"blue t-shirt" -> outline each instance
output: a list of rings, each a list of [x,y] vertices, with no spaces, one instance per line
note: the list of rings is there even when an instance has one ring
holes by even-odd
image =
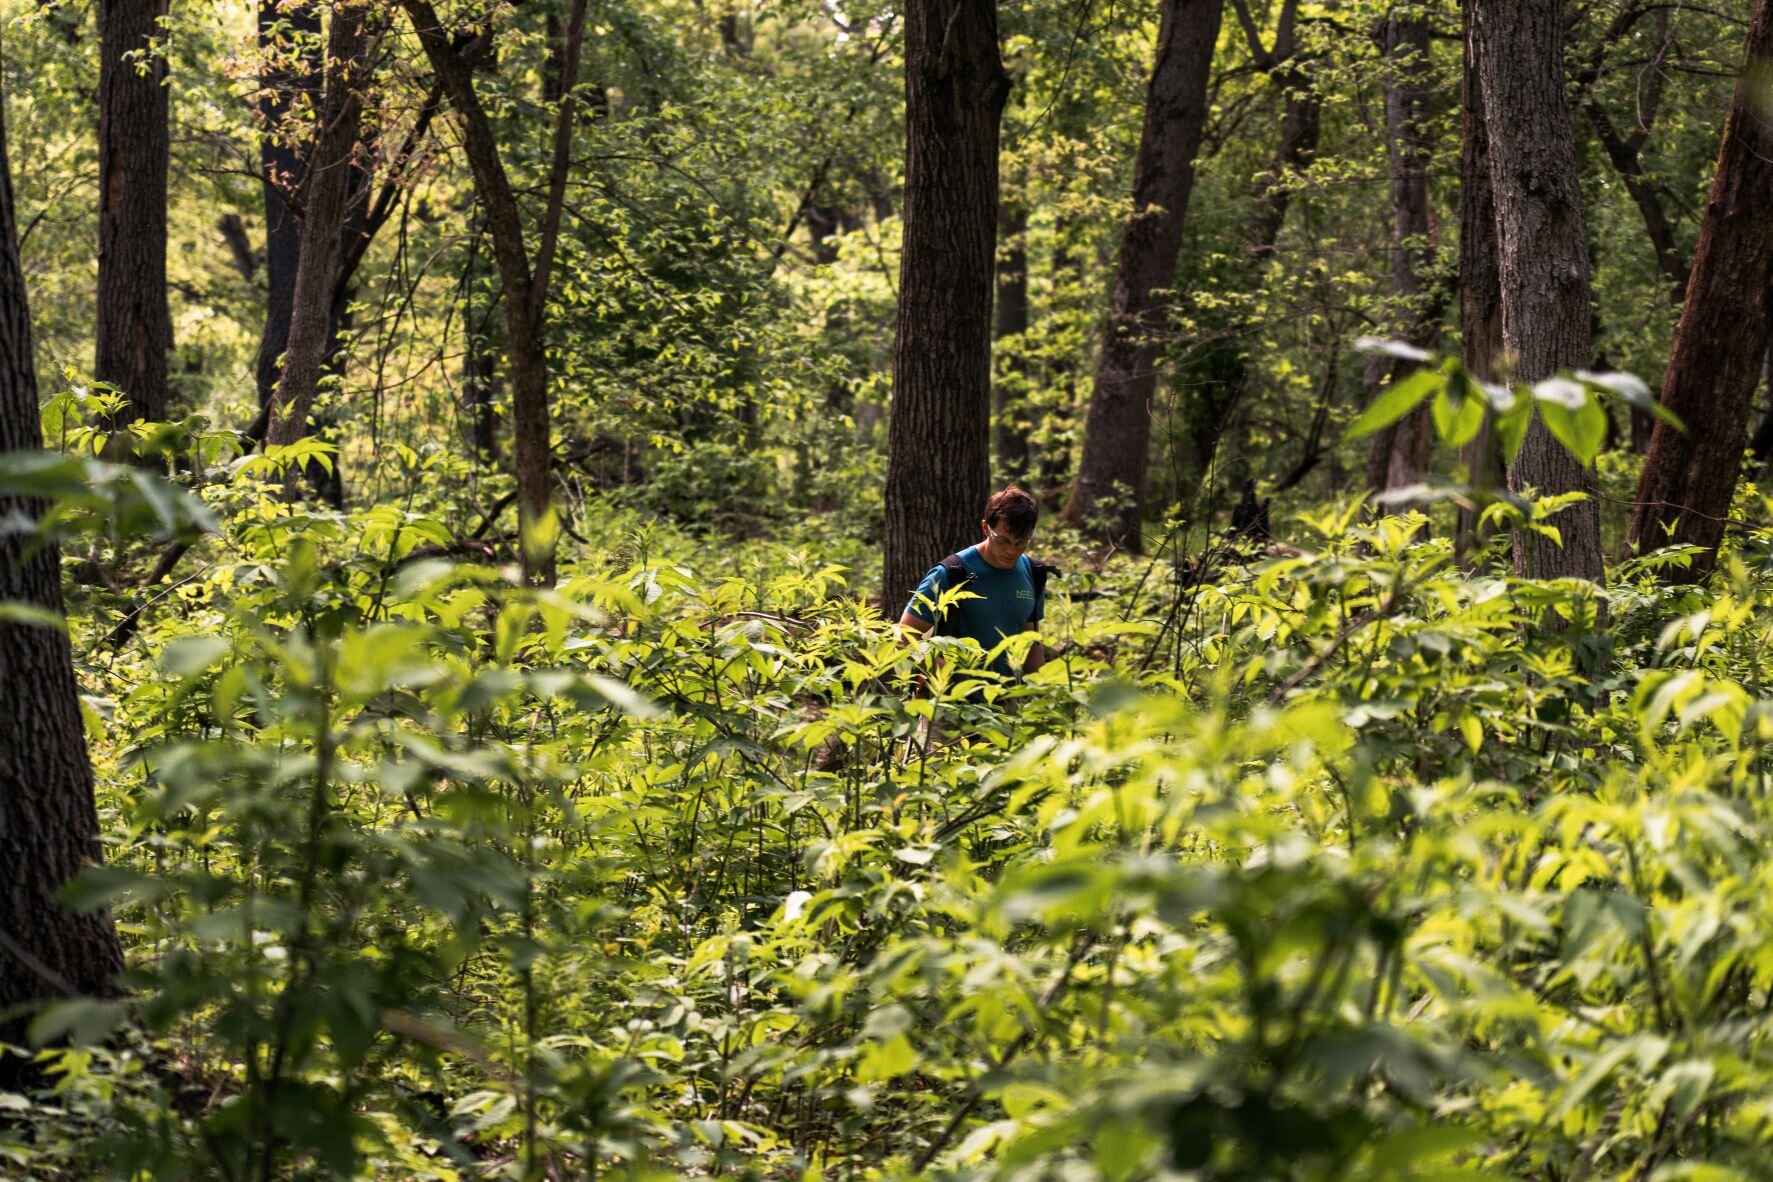
[[[1012,568],[1004,571],[990,565],[974,545],[959,553],[960,559],[973,576],[964,589],[981,598],[962,598],[950,607],[942,631],[946,635],[971,637],[988,652],[1005,638],[1024,632],[1030,622],[1038,622],[1044,614],[1044,599],[1036,593],[1032,560],[1021,554]],[[905,610],[923,621],[935,623],[935,604],[941,594],[949,589],[948,570],[939,563],[926,574]],[[1001,656],[990,667],[1005,676],[1014,674],[1007,659]]]

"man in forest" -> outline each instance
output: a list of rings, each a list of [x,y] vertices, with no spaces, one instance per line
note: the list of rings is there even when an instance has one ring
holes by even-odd
[[[988,652],[1009,636],[1036,630],[1044,612],[1045,569],[1025,554],[1038,519],[1039,505],[1029,493],[1011,486],[990,497],[981,524],[982,540],[929,569],[899,620],[901,626],[919,634],[936,627],[942,635],[970,637]],[[959,586],[978,598],[963,598],[949,607],[938,623],[937,603],[943,593]],[[1030,674],[1045,664],[1046,654],[1042,642],[1035,640],[1021,669]],[[1007,656],[1000,654],[990,667],[1005,677],[1014,674]]]

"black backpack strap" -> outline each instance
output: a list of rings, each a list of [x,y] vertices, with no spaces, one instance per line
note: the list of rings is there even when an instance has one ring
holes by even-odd
[[[1032,618],[1037,622],[1044,617],[1046,588],[1049,577],[1064,577],[1064,572],[1058,567],[1030,558],[1031,576],[1034,588],[1036,615]]]
[[[942,559],[940,564],[944,569],[947,575],[949,591],[964,586],[975,577],[974,572],[968,567],[957,552]]]
[[[942,559],[940,564],[946,575],[946,590],[952,591],[958,588],[963,588],[976,577],[975,573],[967,566],[957,552]],[[948,613],[939,613],[932,629],[933,633],[939,635],[944,634],[945,617]],[[949,611],[958,610],[957,606]]]

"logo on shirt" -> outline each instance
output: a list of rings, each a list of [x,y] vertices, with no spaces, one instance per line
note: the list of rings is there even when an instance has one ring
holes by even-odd
[[[1016,593],[1018,599],[1032,600],[1034,596],[1033,590],[1029,588],[1018,588]]]

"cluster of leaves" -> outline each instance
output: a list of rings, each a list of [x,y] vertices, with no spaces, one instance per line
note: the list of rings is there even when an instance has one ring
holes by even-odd
[[[1360,338],[1355,348],[1394,357],[1423,367],[1390,385],[1364,409],[1347,431],[1347,439],[1360,439],[1400,420],[1427,401],[1436,432],[1448,446],[1461,447],[1475,439],[1488,417],[1505,461],[1513,464],[1537,415],[1552,437],[1584,465],[1593,465],[1608,435],[1609,417],[1603,398],[1614,397],[1627,406],[1684,431],[1680,418],[1662,405],[1639,377],[1625,373],[1581,370],[1532,383],[1488,382],[1477,380],[1456,357],[1439,362],[1428,351],[1398,342]]]
[[[417,496],[342,516],[283,500],[280,453],[198,489],[222,524],[198,573],[173,587],[122,653],[91,642],[117,610],[102,588],[81,594],[74,622],[100,784],[108,861],[70,888],[76,906],[110,906],[130,951],[127,999],[52,1005],[36,1026],[48,1088],[1,1098],[0,1160],[23,1177],[455,1179],[661,1173],[1009,1177],[1754,1177],[1767,1150],[1769,910],[1760,853],[1773,831],[1766,790],[1773,536],[1750,533],[1715,589],[1663,588],[1640,563],[1610,588],[1460,571],[1448,541],[1420,539],[1420,516],[1367,521],[1355,506],[1305,518],[1308,548],[1208,574],[1170,562],[1078,567],[1047,628],[1065,650],[1025,683],[997,684],[970,642],[895,637],[828,556],[759,542],[714,554],[607,512],[552,592],[524,589],[510,570],[436,560],[457,534]],[[86,482],[169,533],[217,526],[202,504],[96,460],[8,461],[8,490],[88,498],[53,519],[64,532],[105,515]],[[153,438],[226,471],[226,439],[141,428]]]

